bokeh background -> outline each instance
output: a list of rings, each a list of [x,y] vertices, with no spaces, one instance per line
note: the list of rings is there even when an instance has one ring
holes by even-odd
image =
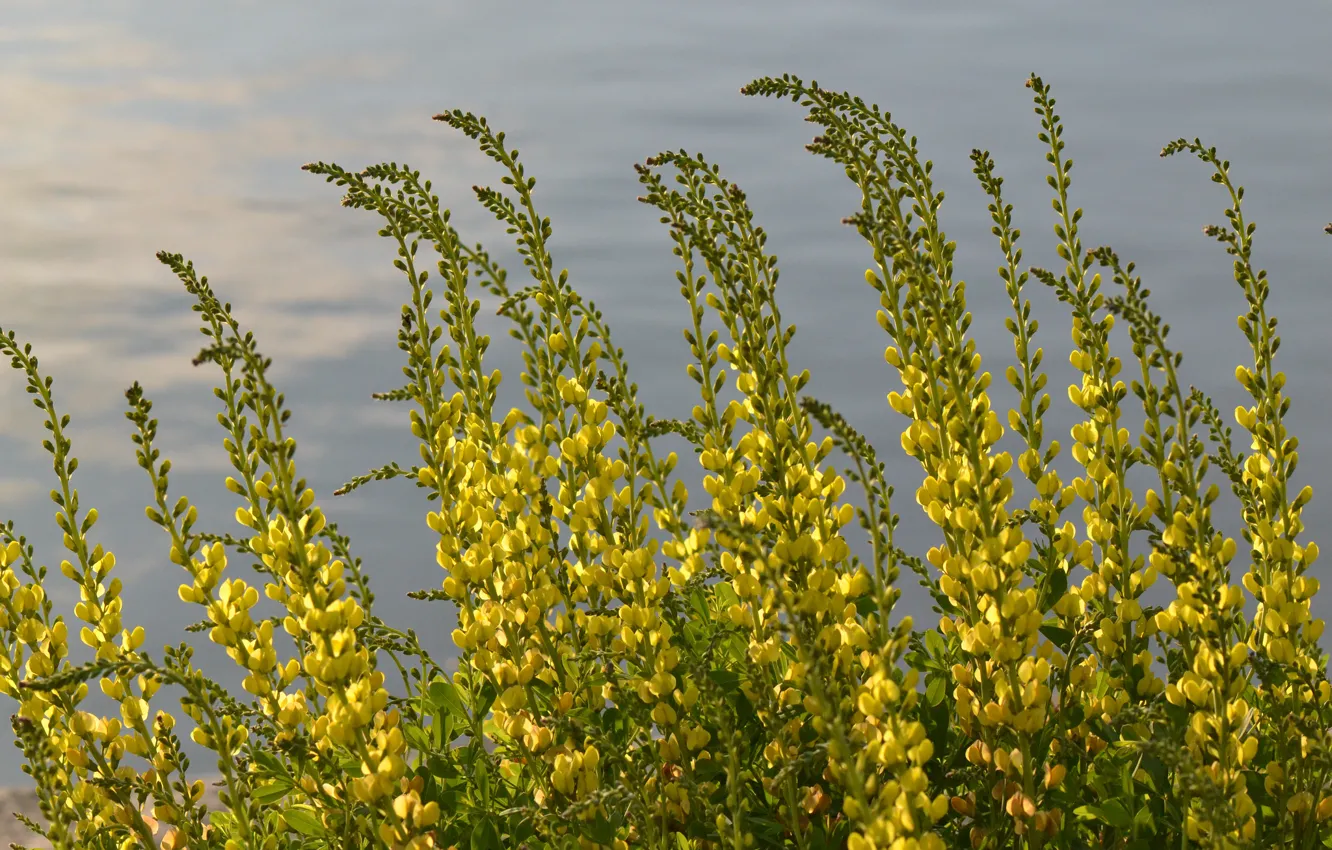
[[[968,289],[979,346],[998,377],[1012,357],[997,244],[968,155],[973,146],[991,150],[1024,236],[1025,261],[1057,269],[1045,163],[1025,78],[1034,70],[1052,84],[1075,166],[1072,202],[1086,209],[1082,239],[1135,262],[1185,357],[1185,380],[1213,394],[1223,412],[1244,400],[1232,370],[1248,353],[1233,321],[1243,303],[1224,250],[1199,232],[1228,202],[1200,162],[1156,157],[1165,141],[1195,134],[1219,148],[1248,192],[1246,214],[1259,224],[1255,257],[1270,273],[1301,456],[1299,486],[1332,476],[1328,268],[1332,239],[1321,232],[1332,216],[1332,6],[1323,0],[1072,3],[1043,0],[935,4],[873,0],[639,3],[397,2],[252,3],[4,2],[0,23],[0,326],[33,344],[71,426],[82,505],[102,513],[92,537],[117,553],[127,622],[146,625],[149,649],[180,641],[197,612],[175,598],[183,573],[166,559],[167,537],[143,517],[151,486],[135,462],[122,393],[139,379],[160,418],[159,447],[173,461],[172,498],[185,493],[201,508],[200,529],[238,533],[212,391],[218,370],[189,364],[203,341],[186,292],[153,255],[163,248],[192,258],[274,361],[273,378],[292,409],[298,466],[368,566],[381,617],[419,631],[427,648],[449,656],[452,613],[403,595],[441,581],[420,490],[394,481],[334,499],[332,489],[373,466],[416,459],[404,408],[371,401],[369,394],[401,384],[396,320],[408,290],[371,215],[339,208],[337,190],[298,169],[313,159],[356,168],[388,159],[411,164],[433,179],[467,241],[483,240],[519,280],[523,270],[501,229],[472,199],[470,185],[499,182],[496,167],[431,115],[457,106],[487,116],[523,153],[542,214],[553,218],[555,260],[606,313],[651,412],[686,417],[694,399],[671,245],[655,211],[639,203],[633,164],[664,148],[703,151],[746,191],[780,261],[783,314],[799,324],[792,361],[813,371],[811,392],[833,403],[878,444],[891,466],[906,547],[921,552],[935,540],[913,500],[919,469],[898,448],[900,421],[883,399],[896,381],[884,365],[873,294],[862,281],[869,250],[840,220],[859,200],[838,168],[803,151],[812,129],[797,106],[738,95],[752,77],[790,72],[881,104],[914,135],[948,198],[941,212]],[[28,402],[22,374],[0,378],[0,519],[11,517],[57,576],[62,553],[47,493],[54,482],[40,417]],[[1051,293],[1031,283],[1057,414],[1048,433],[1067,445],[1068,317]],[[515,350],[488,309],[481,312],[496,338],[491,361],[509,374],[501,401],[519,402]],[[23,780],[6,723],[0,731],[0,786]],[[1332,493],[1321,490],[1304,515],[1315,538],[1329,525]],[[928,616],[927,599],[908,576],[900,612]],[[225,655],[200,649],[205,669],[234,684]],[[69,613],[75,591],[58,580],[52,594]],[[1326,593],[1314,613],[1332,613]]]

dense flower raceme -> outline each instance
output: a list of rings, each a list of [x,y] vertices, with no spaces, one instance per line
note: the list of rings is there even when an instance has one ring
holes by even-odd
[[[452,603],[457,664],[447,673],[405,632],[376,617],[366,572],[297,472],[289,416],[253,340],[185,260],[161,254],[194,298],[210,343],[196,362],[216,363],[240,537],[199,533],[189,500],[167,501],[170,460],[159,460],[150,403],[137,384],[127,393],[138,458],[155,491],[146,515],[168,534],[183,601],[201,608],[195,627],[244,671],[239,699],[200,672],[187,642],[152,660],[143,629],[124,624],[114,555],[90,539],[97,511],[80,516],[67,425],[29,347],[0,338],[46,418],[59,486],[53,492],[88,663],[72,663],[67,620],[53,609],[45,569],[11,523],[0,530],[0,691],[17,701],[13,724],[48,823],[37,828],[57,847],[847,848],[851,849],[1320,846],[1332,836],[1332,693],[1312,602],[1318,546],[1302,536],[1310,488],[1294,492],[1298,443],[1283,424],[1288,410],[1265,274],[1251,266],[1252,235],[1224,161],[1197,141],[1166,146],[1198,155],[1230,193],[1229,226],[1206,229],[1227,247],[1248,310],[1238,321],[1255,357],[1235,375],[1253,401],[1233,414],[1251,444],[1241,453],[1211,400],[1180,385],[1180,363],[1138,277],[1109,248],[1083,249],[1055,103],[1040,78],[1029,79],[1050,165],[1061,273],[1022,268],[1019,236],[989,154],[972,153],[1001,249],[1015,355],[1004,374],[1017,399],[1002,410],[970,329],[972,318],[937,213],[943,198],[907,134],[874,105],[788,77],[755,80],[744,93],[795,99],[822,130],[808,149],[839,163],[861,192],[861,209],[847,219],[870,244],[886,362],[901,383],[886,399],[902,420],[901,448],[922,470],[916,501],[939,535],[921,558],[899,548],[884,462],[840,413],[803,393],[811,378],[787,359],[794,332],[777,307],[778,268],[742,192],[700,157],[668,151],[638,167],[644,202],[658,210],[675,246],[697,404],[684,421],[648,416],[602,314],[556,271],[524,166],[484,120],[458,111],[437,118],[471,137],[506,172],[503,191],[477,187],[477,199],[513,233],[533,282],[516,291],[482,247],[466,245],[420,173],[389,163],[353,173],[321,162],[306,167],[346,190],[345,205],[377,213],[411,287],[398,336],[407,384],[375,397],[409,404],[420,464],[387,464],[335,491],[402,476],[427,490],[441,583],[412,597]],[[1043,423],[1051,401],[1026,283],[1035,276],[1072,312],[1070,468]],[[496,411],[500,372],[486,370],[474,281],[494,300],[523,351],[525,410]],[[207,812],[174,716],[155,704],[164,685],[177,691],[193,744],[216,757],[224,810]],[[893,614],[903,565],[918,577],[934,601],[937,625]],[[1249,559],[1217,528],[1215,467],[1238,499]],[[692,504],[665,438],[685,441],[698,456],[704,496]],[[107,717],[84,706],[93,680],[116,707]],[[1115,324],[1127,325],[1134,360],[1110,353]],[[431,273],[417,257],[422,241],[439,256]],[[1127,483],[1144,472],[1157,483],[1138,495]],[[237,558],[255,567],[254,582],[235,573]]]

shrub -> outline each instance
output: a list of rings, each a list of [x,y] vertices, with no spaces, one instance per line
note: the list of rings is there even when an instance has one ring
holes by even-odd
[[[436,118],[471,137],[504,170],[503,189],[476,188],[477,199],[513,234],[533,282],[516,290],[482,247],[466,245],[420,172],[388,163],[355,172],[319,162],[305,168],[346,190],[344,205],[376,212],[411,288],[398,336],[407,384],[375,397],[408,404],[421,464],[391,464],[349,481],[334,496],[379,479],[408,478],[427,491],[443,584],[412,596],[456,606],[457,670],[450,675],[406,632],[375,617],[366,572],[297,473],[284,400],[265,377],[269,362],[188,261],[160,254],[194,298],[209,343],[196,361],[216,364],[241,537],[198,532],[189,499],[168,502],[169,463],[154,447],[156,421],[138,383],[126,393],[138,458],[156,493],[146,515],[169,535],[171,560],[185,570],[181,601],[201,607],[201,630],[243,669],[246,695],[236,698],[196,669],[188,641],[151,658],[142,628],[124,625],[114,555],[90,540],[98,512],[80,515],[67,425],[28,345],[0,336],[46,419],[59,487],[52,494],[69,556],[59,570],[81,590],[74,613],[96,660],[75,666],[31,548],[10,524],[0,529],[0,689],[19,703],[13,722],[48,824],[32,826],[58,847],[281,847],[1010,848],[1314,846],[1329,844],[1332,693],[1310,610],[1318,545],[1301,541],[1310,488],[1292,492],[1299,445],[1283,424],[1290,402],[1273,360],[1280,343],[1228,163],[1199,142],[1173,141],[1161,154],[1194,153],[1229,194],[1228,225],[1206,228],[1232,254],[1254,363],[1235,372],[1253,402],[1233,413],[1251,448],[1239,453],[1215,404],[1179,381],[1180,360],[1135,271],[1108,248],[1083,249],[1054,98],[1039,77],[1029,79],[1050,165],[1061,272],[1022,268],[1018,237],[989,154],[971,155],[999,238],[1016,363],[1005,371],[1019,401],[1002,416],[993,406],[938,210],[943,199],[910,137],[876,106],[787,76],[753,81],[743,93],[797,100],[822,131],[808,149],[839,164],[861,191],[861,209],[846,220],[870,243],[886,360],[902,380],[887,402],[906,421],[901,446],[923,469],[915,500],[938,527],[939,543],[919,558],[898,547],[884,462],[842,415],[802,393],[810,378],[787,360],[793,334],[775,300],[778,269],[741,191],[698,155],[664,152],[638,166],[639,179],[675,243],[698,404],[687,421],[649,416],[601,312],[552,265],[549,221],[538,214],[519,154],[482,119],[456,110]],[[1063,447],[1042,428],[1051,401],[1025,286],[1034,276],[1072,311],[1073,479],[1055,469]],[[497,299],[523,354],[527,410],[495,411],[499,373],[486,371],[475,284]],[[192,741],[216,755],[225,810],[205,813],[174,718],[149,704],[165,685],[177,690]],[[1239,500],[1248,564],[1237,584],[1229,568],[1239,549],[1217,526],[1215,468]],[[690,443],[704,472],[705,507],[692,513],[674,454],[655,447],[669,433]],[[893,614],[903,565],[934,599],[937,629]],[[1117,320],[1127,324],[1135,364],[1127,383],[1108,343]],[[118,718],[81,710],[91,681],[120,706]],[[238,557],[260,570],[261,588],[227,571]],[[867,535],[867,557],[854,555],[846,537],[854,524]],[[1145,592],[1163,576],[1174,597],[1151,605]],[[438,254],[435,288],[418,249],[423,241]],[[1135,467],[1157,485],[1138,495],[1127,482]],[[1140,402],[1144,416],[1135,438],[1124,419]]]

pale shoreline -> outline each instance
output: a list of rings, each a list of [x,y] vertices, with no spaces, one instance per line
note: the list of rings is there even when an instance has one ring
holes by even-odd
[[[43,819],[35,793],[30,787],[20,786],[0,788],[0,847],[6,850],[12,842],[35,848],[49,848],[49,843],[29,831],[27,826],[13,817],[13,813],[20,813],[39,823]]]

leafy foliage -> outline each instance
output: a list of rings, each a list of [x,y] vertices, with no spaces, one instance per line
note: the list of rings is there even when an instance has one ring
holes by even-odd
[[[98,512],[80,513],[70,441],[36,357],[9,332],[0,341],[46,419],[66,558],[59,572],[81,588],[73,613],[95,661],[70,664],[68,622],[47,597],[48,572],[12,523],[0,527],[0,691],[17,701],[14,726],[47,823],[29,825],[58,848],[735,848],[836,849],[1330,846],[1332,689],[1310,606],[1318,548],[1300,522],[1312,489],[1291,493],[1297,458],[1265,273],[1252,267],[1252,235],[1226,162],[1199,142],[1173,141],[1162,153],[1193,152],[1230,194],[1229,225],[1205,230],[1225,245],[1247,307],[1238,324],[1254,355],[1235,375],[1253,401],[1233,414],[1252,446],[1243,454],[1209,398],[1180,382],[1181,360],[1139,277],[1107,247],[1084,250],[1055,100],[1039,77],[1029,79],[1049,164],[1060,272],[1026,268],[995,164],[986,151],[971,155],[998,237],[1016,362],[1004,374],[1019,400],[1003,417],[994,407],[939,211],[944,198],[910,136],[874,104],[788,76],[752,81],[742,93],[797,101],[821,130],[808,149],[839,164],[861,192],[861,208],[847,219],[870,245],[886,362],[902,380],[887,402],[905,421],[901,447],[922,466],[915,498],[939,533],[922,558],[899,548],[886,466],[870,442],[834,408],[804,394],[811,377],[788,359],[796,327],[781,317],[777,265],[743,192],[701,156],[664,151],[637,167],[644,203],[658,210],[674,246],[697,404],[686,421],[649,415],[603,314],[559,272],[519,154],[481,118],[456,110],[436,118],[468,136],[500,167],[502,188],[475,187],[476,197],[513,235],[532,283],[517,290],[481,246],[464,243],[427,179],[393,162],[355,172],[320,162],[305,167],[345,191],[343,205],[376,214],[410,288],[398,336],[407,384],[374,397],[408,405],[420,463],[387,462],[333,493],[399,477],[426,491],[442,582],[411,597],[456,606],[458,665],[450,675],[406,632],[375,616],[367,571],[297,473],[288,411],[254,339],[182,256],[159,254],[194,298],[208,344],[195,360],[221,369],[220,416],[243,537],[198,532],[188,498],[168,504],[170,461],[159,457],[151,403],[137,382],[126,394],[138,460],[155,492],[146,516],[167,534],[183,602],[202,608],[197,626],[244,670],[244,696],[234,696],[196,669],[187,643],[150,658],[143,628],[124,625],[114,555],[90,540]],[[1026,284],[1035,277],[1072,312],[1073,479],[1065,484],[1043,420],[1052,403]],[[476,285],[496,299],[522,354],[527,410],[495,410],[502,375],[483,366],[492,340],[478,330]],[[151,705],[163,686],[176,690],[192,741],[216,755],[224,809],[206,812],[173,716]],[[1215,465],[1239,499],[1249,565],[1235,583],[1236,542],[1217,529]],[[703,506],[695,508],[657,439],[669,433],[688,441],[705,473]],[[922,628],[894,612],[903,565],[927,588],[939,621]],[[1126,384],[1109,338],[1116,321],[1127,322],[1136,370]],[[118,718],[81,709],[92,681],[120,706]],[[1163,576],[1175,593],[1166,608],[1146,604],[1143,593]],[[1126,484],[1136,466],[1160,484],[1138,495]],[[867,538],[868,562],[851,551],[852,521]],[[1122,420],[1139,403],[1145,418],[1136,439]],[[1016,457],[998,446],[1006,425],[1022,443]],[[257,583],[233,574],[237,559],[257,570]],[[1015,505],[1019,475],[1035,495]],[[1113,297],[1092,264],[1110,271]]]

